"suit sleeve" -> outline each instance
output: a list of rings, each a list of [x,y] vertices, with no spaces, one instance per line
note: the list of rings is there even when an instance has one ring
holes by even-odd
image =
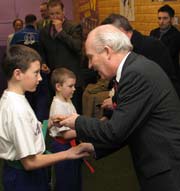
[[[150,81],[145,79],[145,77],[141,75],[134,72],[129,72],[124,75],[125,77],[120,81],[118,89],[117,102],[117,107],[114,111],[111,119],[107,122],[103,122],[97,119],[89,118],[82,116],[78,117],[75,124],[75,128],[77,133],[77,138],[85,142],[91,142],[94,146],[96,151],[96,155],[99,155],[98,158],[103,155],[107,155],[112,152],[122,147],[128,143],[130,137],[139,129],[137,128],[142,128],[144,123],[145,123],[148,116],[149,112],[151,112],[151,108],[154,107],[151,100],[152,98],[152,85]]]

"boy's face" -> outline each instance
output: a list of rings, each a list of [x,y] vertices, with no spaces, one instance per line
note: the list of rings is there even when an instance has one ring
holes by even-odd
[[[40,73],[40,63],[39,61],[35,61],[31,63],[29,68],[24,72],[21,73],[21,78],[22,76],[21,82],[21,86],[23,91],[26,92],[26,91],[33,92],[36,90],[37,86],[42,79]]]
[[[59,86],[59,91],[63,98],[66,99],[71,99],[74,93],[75,89],[75,87],[76,79],[72,78],[67,78],[63,84]]]

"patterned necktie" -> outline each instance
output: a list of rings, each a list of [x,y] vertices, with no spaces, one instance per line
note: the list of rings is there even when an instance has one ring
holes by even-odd
[[[118,81],[117,83],[116,79],[113,80],[113,86],[115,91],[115,95],[117,93],[118,89]]]
[[[118,90],[118,83],[114,77],[113,81],[114,95],[115,100],[114,98],[113,101],[113,108],[115,109],[117,106],[117,101],[116,101]]]

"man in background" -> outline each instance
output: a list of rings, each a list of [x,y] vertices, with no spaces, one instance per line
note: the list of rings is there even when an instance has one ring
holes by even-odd
[[[37,29],[41,30],[43,28],[50,23],[49,17],[48,8],[47,6],[48,2],[42,2],[40,5],[40,9],[41,17],[42,19],[37,22]]]
[[[159,27],[155,29],[154,29],[150,32],[150,36],[152,36],[164,43],[168,49],[170,53],[173,63],[177,77],[180,78],[179,75],[180,70],[179,65],[179,61],[180,43],[180,32],[173,26],[173,22],[175,13],[174,9],[168,5],[164,5],[158,9],[158,21]]]
[[[20,31],[15,33],[12,39],[11,44],[20,44],[25,45],[29,47],[34,49],[39,52],[40,51],[39,46],[39,33],[36,29],[36,23],[37,19],[35,15],[33,14],[29,14],[25,16],[25,27]]]

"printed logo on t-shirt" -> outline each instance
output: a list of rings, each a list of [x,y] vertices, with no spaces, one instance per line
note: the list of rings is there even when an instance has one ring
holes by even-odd
[[[34,133],[36,136],[40,134],[41,131],[40,130],[41,126],[38,122]]]
[[[32,33],[27,33],[24,37],[24,45],[31,45],[35,43],[35,35]]]

